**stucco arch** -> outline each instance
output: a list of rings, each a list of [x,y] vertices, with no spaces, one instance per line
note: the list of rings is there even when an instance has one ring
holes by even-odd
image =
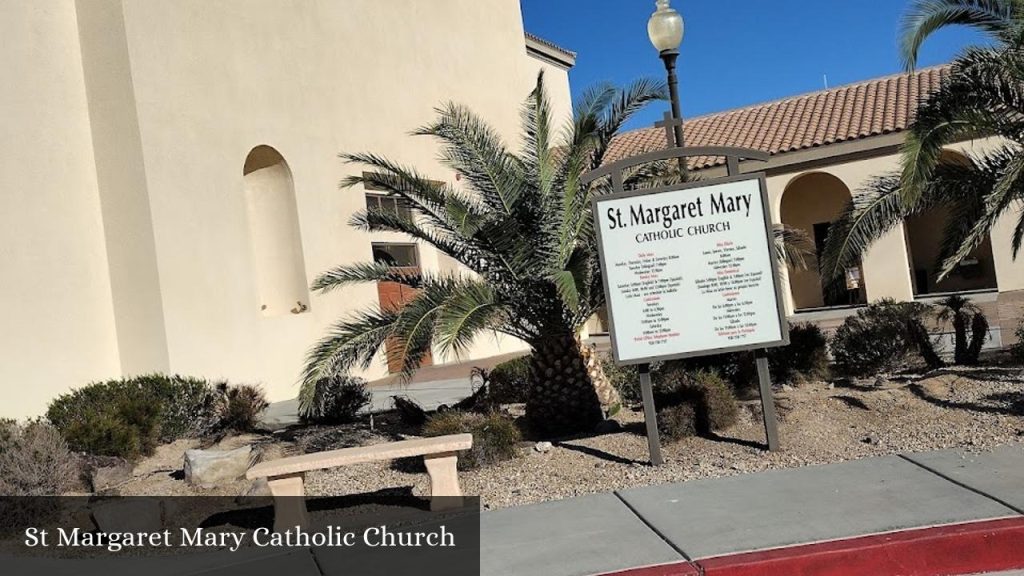
[[[904,228],[914,296],[939,293],[993,289],[998,289],[991,238],[986,238],[963,262],[953,273],[939,283],[935,281],[940,262],[938,262],[944,230],[950,217],[949,210],[943,206],[937,206],[923,213],[906,219]],[[948,149],[943,151],[940,162],[957,163],[969,163],[968,159],[960,152]]]
[[[851,198],[851,190],[838,176],[822,171],[815,171],[801,174],[791,179],[784,189],[779,202],[779,218],[784,225],[801,230],[805,233],[814,246],[814,253],[808,260],[807,269],[787,268],[787,277],[794,310],[817,308],[828,306],[854,304],[864,301],[865,295],[862,272],[858,268],[850,272],[859,276],[860,280],[854,290],[825,290],[818,269],[818,260],[830,226],[840,215]]]
[[[258,145],[249,152],[243,165],[246,213],[261,313],[267,316],[302,313],[310,308],[294,185],[291,171],[284,157],[272,146]]]

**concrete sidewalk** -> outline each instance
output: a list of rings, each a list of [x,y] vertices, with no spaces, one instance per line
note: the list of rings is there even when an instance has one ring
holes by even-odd
[[[483,513],[482,522],[482,574],[488,576],[585,576],[654,565],[683,562],[875,534],[1003,518],[1024,518],[1024,445],[1013,445],[974,455],[954,450],[902,455],[641,488]]]

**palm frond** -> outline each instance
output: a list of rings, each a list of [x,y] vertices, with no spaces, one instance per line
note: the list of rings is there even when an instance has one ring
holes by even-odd
[[[463,105],[449,103],[437,109],[438,116],[437,120],[414,131],[413,135],[428,135],[439,139],[442,145],[441,156],[442,162],[464,178],[490,210],[502,212],[509,214],[524,186],[520,163],[506,147],[496,130]]]
[[[326,335],[313,346],[307,354],[305,365],[301,378],[301,386],[299,400],[301,412],[307,412],[313,399],[317,381],[346,371],[353,367],[369,368],[375,355],[395,329],[398,316],[397,312],[378,309],[370,309],[358,312],[346,319],[340,321],[330,327]]]
[[[1017,208],[1018,214],[1018,219],[1013,231],[1011,247],[1012,249],[1012,255],[1015,260],[1018,255],[1024,239],[1024,206],[1018,204]]]
[[[464,282],[447,300],[437,320],[438,343],[440,350],[446,353],[450,351],[460,355],[468,351],[468,347],[477,335],[486,330],[493,330],[503,321],[507,311],[507,304],[500,301],[492,287],[482,282]]]
[[[819,271],[823,279],[833,281],[842,277],[847,268],[857,265],[863,255],[872,244],[901,222],[909,213],[901,199],[899,179],[897,175],[891,174],[874,178],[861,190],[854,193],[838,219],[831,224],[819,265]]]
[[[355,212],[348,223],[355,228],[369,232],[397,232],[428,244],[458,261],[471,270],[478,273],[485,273],[492,267],[496,265],[495,256],[481,250],[483,246],[471,240],[449,234],[445,234],[435,229],[431,229],[392,211],[377,209],[368,209]]]
[[[422,285],[423,279],[422,274],[416,269],[401,267],[394,267],[384,263],[372,262],[363,262],[335,267],[319,275],[314,281],[310,289],[323,294],[354,284],[378,282],[395,282],[406,285],[412,288],[418,288]]]
[[[989,35],[998,41],[1005,41],[1013,37],[1014,30],[1019,27],[1020,2],[1013,0],[915,0],[906,14],[902,23],[900,35],[900,54],[906,68],[910,70],[916,67],[919,50],[927,38],[939,30],[951,26],[964,26],[973,28]]]
[[[956,266],[986,239],[1000,217],[1012,204],[1024,197],[1024,153],[1006,148],[988,157],[1001,160],[997,163],[998,176],[994,184],[984,196],[984,203],[979,217],[972,221],[959,217],[951,220],[951,226],[947,227],[946,238],[953,238],[953,243],[946,239],[943,252],[948,254],[941,265],[938,276],[938,281],[944,279],[954,270]],[[972,195],[960,190],[966,198],[977,198],[979,194]],[[966,228],[966,234],[961,233]],[[966,203],[961,199],[960,204]],[[981,172],[976,169],[975,173]]]
[[[908,131],[901,153],[902,172],[901,177],[902,197],[906,203],[911,204],[920,196],[927,181],[931,178],[943,155],[945,146],[953,142],[981,136],[1001,136],[1017,141],[1024,132],[1024,86],[1020,80],[1024,75],[1024,54],[1014,50],[972,49],[956,61],[949,81],[944,83],[919,106],[915,120]]]
[[[597,140],[592,159],[592,168],[599,167],[604,161],[611,142],[628,120],[645,107],[652,102],[668,100],[668,87],[664,81],[648,78],[641,78],[619,90],[618,94],[601,118],[596,133]]]
[[[804,270],[808,268],[808,262],[815,254],[814,246],[807,232],[799,228],[790,227],[783,224],[775,224],[773,228],[773,245],[776,259],[783,268],[787,266],[796,270]]]

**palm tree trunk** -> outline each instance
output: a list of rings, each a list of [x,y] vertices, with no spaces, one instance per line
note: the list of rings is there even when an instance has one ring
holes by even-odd
[[[931,337],[923,323],[919,321],[912,321],[909,327],[910,333],[919,353],[930,371],[942,367],[946,364],[943,361],[936,352],[932,342]]]
[[[966,364],[971,365],[976,365],[979,361],[981,351],[985,341],[988,337],[989,324],[984,314],[979,311],[975,313],[971,323],[971,341],[967,348],[966,357]]]
[[[967,322],[966,315],[960,311],[955,311],[952,322],[954,330],[954,363],[958,365],[969,364],[967,337]]]
[[[532,343],[533,353],[531,357],[531,377],[526,406],[526,417],[532,432],[544,436],[564,435],[580,432],[591,432],[603,418],[600,402],[582,356],[579,344],[573,332],[568,331],[561,333],[556,333]]]

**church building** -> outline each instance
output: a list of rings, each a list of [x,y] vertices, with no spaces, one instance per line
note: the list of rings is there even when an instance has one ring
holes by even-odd
[[[437,159],[433,142],[408,134],[432,118],[434,107],[449,100],[468,105],[514,143],[519,134],[519,106],[542,69],[557,117],[572,114],[568,75],[577,55],[524,31],[519,0],[386,1],[232,0],[44,0],[0,3],[6,81],[0,89],[0,301],[0,417],[39,416],[53,397],[91,381],[157,371],[262,384],[271,400],[294,398],[306,350],[339,318],[368,305],[400,306],[409,289],[396,284],[358,286],[322,296],[309,291],[314,276],[339,264],[370,261],[443,272],[459,269],[452,259],[398,234],[368,234],[348,226],[350,215],[367,206],[404,210],[395,200],[368,188],[338,189],[338,182],[360,168],[341,163],[337,153],[372,151],[414,167],[439,180],[458,181]],[[818,247],[844,206],[871,178],[898,168],[900,143],[921,97],[937,87],[950,70],[936,67],[686,120],[686,144],[740,146],[771,153],[767,163],[743,162],[743,172],[766,171],[773,221],[804,230]],[[875,244],[850,276],[850,292],[839,300],[825,293],[815,265],[786,271],[783,280],[788,318],[833,328],[864,303],[886,297],[927,302],[949,292],[967,293],[990,316],[990,347],[1008,344],[1024,307],[1024,266],[1011,258],[1009,213],[986,242],[947,279],[936,283],[933,267],[946,214],[937,210],[910,219]],[[614,158],[665,147],[663,130],[647,128],[625,133],[614,143]],[[522,342],[489,336],[474,343],[469,360],[527,350]],[[722,158],[694,158],[689,167],[709,177],[725,173]],[[982,139],[949,147],[949,162],[994,144]],[[378,380],[393,370],[383,356],[363,377]],[[588,323],[586,336],[599,339],[604,328],[600,315]],[[429,362],[440,365],[457,360],[435,353]]]

